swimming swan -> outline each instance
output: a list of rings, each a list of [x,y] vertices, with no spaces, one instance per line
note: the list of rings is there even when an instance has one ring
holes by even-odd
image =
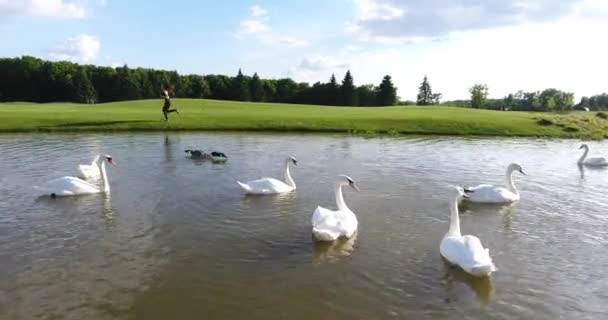
[[[60,196],[70,196],[99,193],[110,193],[110,188],[105,167],[105,161],[111,164],[114,164],[111,156],[105,155],[102,161],[101,168],[102,188],[91,183],[75,177],[67,176],[50,181],[47,185],[46,192],[53,197]]]
[[[296,158],[292,157],[288,157],[285,161],[285,168],[284,177],[286,182],[281,181],[276,179],[267,177],[245,183],[237,181],[238,184],[243,190],[246,194],[266,195],[284,193],[292,191],[296,189],[295,183],[291,177],[289,169],[289,166],[292,162],[293,165],[297,166],[297,162]]]
[[[578,148],[581,149],[585,149],[584,153],[578,161],[578,165],[593,166],[597,167],[602,166],[608,166],[608,164],[607,160],[603,157],[598,157],[586,158],[589,152],[589,147],[587,144],[583,144]]]
[[[338,210],[335,211],[318,206],[314,212],[312,218],[312,232],[316,239],[320,241],[333,241],[342,236],[347,238],[351,238],[358,228],[358,222],[354,213],[349,209],[344,201],[342,191],[342,187],[347,185],[358,191],[359,190],[354,181],[349,177],[345,175],[339,175],[335,183],[334,190]]]
[[[466,201],[481,203],[506,203],[518,201],[520,199],[520,195],[514,184],[512,175],[516,171],[520,172],[521,174],[526,175],[520,165],[512,162],[507,168],[506,174],[507,188],[484,184],[473,187],[469,187],[465,188],[466,191],[470,191],[471,193],[468,198],[463,199]]]
[[[99,165],[97,163],[101,155],[97,155],[94,159],[90,165],[84,164],[82,164],[78,165],[77,169],[78,173],[78,177],[84,179],[99,179],[101,174],[100,171]]]
[[[497,270],[489,254],[489,249],[483,247],[479,238],[471,235],[462,236],[460,230],[458,205],[461,200],[468,197],[475,192],[466,191],[460,187],[456,187],[457,192],[451,204],[451,213],[449,229],[442,240],[440,246],[440,253],[450,264],[458,266],[466,272],[474,276],[482,277],[487,276]]]

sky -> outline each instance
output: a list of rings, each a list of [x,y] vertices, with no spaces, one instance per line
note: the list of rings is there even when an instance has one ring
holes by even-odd
[[[298,1],[280,0],[230,1],[183,0],[162,1],[136,0],[0,0],[0,30],[3,42],[0,51],[2,58],[29,55],[51,60],[64,60],[99,65],[161,68],[187,74],[216,74],[235,75],[240,67],[248,75],[256,72],[263,78],[290,78],[306,82],[327,81],[333,72],[339,80],[349,68],[357,85],[379,84],[385,74],[391,75],[402,99],[415,100],[417,89],[423,77],[427,75],[434,91],[442,93],[444,100],[465,99],[469,96],[468,90],[475,82],[488,84],[490,97],[499,98],[521,89],[528,91],[556,88],[574,93],[578,98],[608,91],[608,0],[318,0]]]

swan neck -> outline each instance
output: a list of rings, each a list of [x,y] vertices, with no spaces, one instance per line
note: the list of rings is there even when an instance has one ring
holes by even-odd
[[[513,174],[515,170],[516,169],[510,168],[507,171],[506,175],[506,179],[508,188],[512,193],[517,194],[518,194],[518,191],[516,187],[515,186],[513,178]]]
[[[287,184],[294,189],[296,188],[296,187],[295,183],[290,174],[289,163],[291,162],[287,161],[285,165],[285,169],[284,178]]]
[[[579,164],[582,164],[587,156],[589,152],[589,148],[587,147],[584,148],[585,150],[583,154],[578,161]]]
[[[337,183],[334,188],[336,200],[336,204],[338,208],[338,210],[342,211],[343,210],[349,210],[344,200],[343,194],[342,191],[342,185],[339,183]]]
[[[103,192],[109,194],[110,192],[110,185],[109,185],[107,176],[106,172],[105,161],[102,161],[101,168],[101,172],[103,187]]]
[[[458,199],[455,199],[452,203],[450,207],[451,216],[450,217],[450,224],[448,232],[445,236],[457,236],[457,237],[461,236],[459,220]]]

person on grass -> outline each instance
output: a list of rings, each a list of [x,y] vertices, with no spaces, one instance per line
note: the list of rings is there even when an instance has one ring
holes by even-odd
[[[164,120],[168,122],[168,113],[175,112],[179,114],[178,110],[176,109],[170,109],[171,105],[170,97],[170,93],[172,93],[172,89],[170,86],[166,86],[163,88],[163,92],[164,104],[162,110],[164,116]]]

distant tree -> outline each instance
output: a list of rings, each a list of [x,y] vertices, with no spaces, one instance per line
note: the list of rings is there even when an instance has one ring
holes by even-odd
[[[276,85],[274,81],[266,80],[262,80],[262,85],[264,93],[263,97],[264,97],[263,101],[277,101],[276,98],[277,91],[276,89]]]
[[[264,101],[264,94],[265,94],[262,82],[256,72],[252,77],[250,83],[250,89],[251,97],[252,101],[259,102]]]
[[[249,101],[251,97],[250,94],[248,79],[244,76],[240,68],[239,68],[237,76],[232,79],[232,84],[230,93],[232,100],[243,101]]]
[[[476,84],[472,87],[471,87],[469,91],[471,95],[471,107],[476,108],[483,108],[485,105],[487,100],[488,94],[488,89],[487,85],[483,84]]]
[[[206,98],[210,96],[210,90],[209,86],[203,77],[198,75],[191,75],[185,76],[182,80],[182,84],[185,88],[184,92],[184,96],[192,98]]]
[[[378,104],[382,106],[386,106],[395,105],[397,101],[397,88],[393,85],[391,77],[387,74],[383,79],[378,89],[378,95],[377,100]]]
[[[74,92],[73,101],[81,103],[95,103],[97,100],[95,89],[84,69],[80,69],[80,70],[76,72],[73,78],[74,86]]]
[[[427,76],[425,76],[419,88],[417,99],[417,105],[427,105],[438,104],[442,96],[441,93],[433,94],[431,86],[428,80]]]
[[[358,98],[358,106],[372,106],[377,105],[377,93],[378,89],[372,84],[366,84],[368,85],[363,85],[356,88],[356,94]]]
[[[338,105],[340,102],[340,87],[338,83],[334,74],[332,73],[329,83],[327,84],[326,97],[325,101],[324,102],[328,105]]]
[[[285,79],[280,79],[276,81],[276,102],[280,102],[287,103],[294,102],[293,100],[297,93],[298,85],[296,82],[289,78],[283,78]]]
[[[346,106],[353,106],[357,105],[358,101],[356,91],[354,84],[354,80],[351,74],[350,69],[346,73],[344,78],[340,87],[341,103],[339,104]]]

